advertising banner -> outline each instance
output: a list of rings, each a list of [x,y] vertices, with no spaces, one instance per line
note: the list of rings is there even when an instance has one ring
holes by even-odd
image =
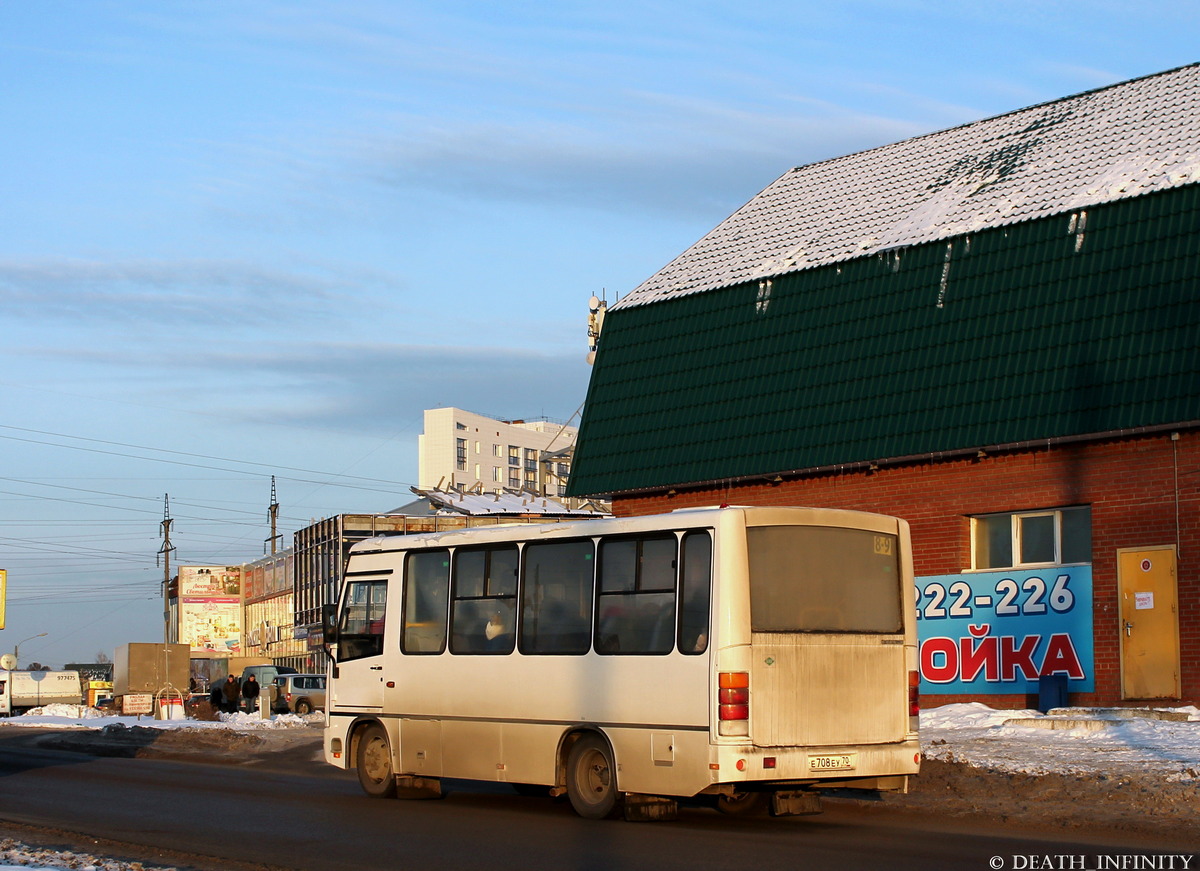
[[[217,567],[180,566],[178,575],[179,581],[179,593],[180,597],[201,598],[221,598],[241,595],[241,568],[237,566],[221,568]]]
[[[1094,692],[1094,663],[1091,565],[1050,567],[1041,569],[967,573],[916,578],[922,694],[1037,694],[1040,675],[1066,675],[1068,692]]]
[[[243,577],[244,598],[248,603],[275,596],[292,591],[294,555],[287,553],[261,559],[245,567]]]
[[[264,594],[264,581],[265,573],[263,563],[251,565],[246,567],[244,574],[245,594],[247,601],[251,601],[260,597]]]
[[[182,598],[180,609],[180,642],[189,645],[193,651],[213,651],[236,655],[241,654],[241,607],[239,598]]]

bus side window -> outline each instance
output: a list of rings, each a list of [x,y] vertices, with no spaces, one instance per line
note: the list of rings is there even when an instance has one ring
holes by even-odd
[[[338,634],[338,661],[345,661],[377,655],[383,653],[383,631],[386,608],[387,582],[382,580],[352,582],[346,588],[346,598]]]
[[[707,532],[689,532],[682,539],[682,563],[680,575],[679,652],[686,654],[703,654],[708,647],[710,614],[712,546],[711,538]]]
[[[457,549],[454,555],[450,648],[451,654],[496,653],[511,653],[515,645],[515,601],[517,582],[518,550],[515,545],[479,549]]]
[[[599,575],[597,605],[596,652],[604,654],[666,654],[674,648],[675,607],[676,539],[673,535],[607,538],[600,543]]]
[[[405,654],[441,653],[445,648],[446,637],[447,603],[450,572],[450,555],[447,549],[408,552],[405,562],[405,591],[403,631],[401,638],[401,649]]]
[[[524,547],[521,606],[520,651],[524,654],[585,654],[591,646],[592,603],[594,579],[594,546],[591,540],[539,542]]]

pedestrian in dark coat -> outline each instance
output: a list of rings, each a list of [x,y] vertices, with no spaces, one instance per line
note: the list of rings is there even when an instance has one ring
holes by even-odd
[[[261,688],[256,679],[254,674],[249,674],[241,688],[242,694],[246,702],[246,712],[253,713],[257,711],[257,706]]]
[[[222,683],[214,681],[210,689],[209,702],[213,713],[215,714],[223,710],[224,706],[224,698],[222,688]]]
[[[236,713],[238,710],[241,692],[240,686],[236,678],[231,674],[222,685],[223,705],[222,710],[227,713]]]

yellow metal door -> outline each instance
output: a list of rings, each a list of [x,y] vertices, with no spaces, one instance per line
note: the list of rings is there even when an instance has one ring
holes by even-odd
[[[1156,548],[1128,549],[1118,550],[1118,580],[1120,600],[1120,625],[1122,680],[1122,698],[1127,699],[1179,698],[1180,648],[1177,611],[1176,554],[1173,545]]]

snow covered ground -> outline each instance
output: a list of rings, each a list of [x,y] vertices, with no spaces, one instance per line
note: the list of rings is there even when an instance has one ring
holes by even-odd
[[[1169,781],[1195,781],[1200,785],[1200,710],[1194,706],[1141,711],[1133,709],[1060,709],[1045,715],[1035,710],[995,710],[978,703],[959,703],[925,711],[921,715],[921,740],[925,758],[963,762],[976,767],[1038,775],[1054,773],[1079,774],[1137,772],[1141,774],[1157,773]],[[1152,719],[1157,715],[1181,719]]]
[[[1200,784],[1200,710],[1194,706],[1139,712],[1109,709],[1061,709],[1046,715],[1033,710],[996,710],[978,703],[959,703],[921,712],[922,747],[926,758],[952,761],[987,770],[1028,774],[1120,775],[1125,772],[1157,775],[1167,782]],[[13,727],[69,729],[94,729],[116,724],[166,729],[223,729],[240,731],[319,728],[323,723],[323,715],[276,715],[267,720],[248,714],[220,715],[219,721],[179,720],[107,716],[86,707],[54,705],[2,722]],[[0,868],[81,869],[85,871],[132,871],[134,864],[77,853],[56,853],[0,838]],[[145,871],[156,871],[149,865],[138,865]]]

